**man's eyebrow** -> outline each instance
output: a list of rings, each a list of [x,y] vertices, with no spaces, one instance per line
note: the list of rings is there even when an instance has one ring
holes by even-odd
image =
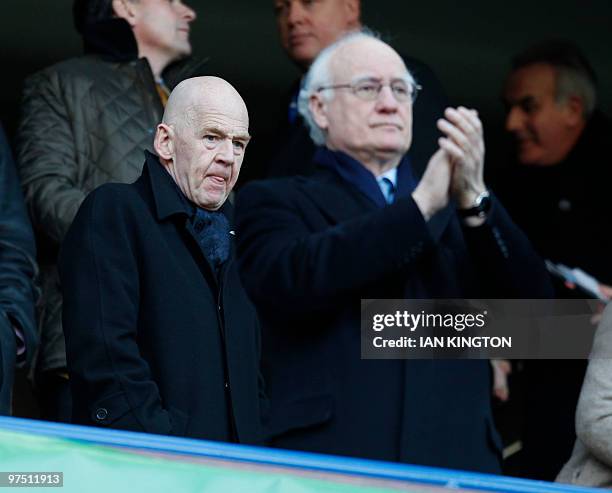
[[[364,75],[362,76],[358,76],[353,79],[352,78],[352,82],[360,82],[371,81],[380,82],[385,79],[379,76],[371,75]],[[388,79],[393,82],[398,81],[409,82],[408,74],[404,75],[399,75]]]
[[[530,95],[526,95],[518,97],[512,98],[502,94],[501,98],[502,102],[505,106],[509,108],[514,106],[527,104],[531,103],[535,101],[534,97]]]
[[[215,125],[206,125],[202,130],[202,132],[207,133],[213,133],[223,137],[228,137],[229,134],[226,128]],[[244,140],[249,141],[251,137],[248,133],[238,133],[233,135],[231,139]]]
[[[232,138],[239,140],[247,140],[247,141],[251,139],[251,135],[248,133],[241,133],[234,135],[234,137]]]
[[[202,132],[210,132],[218,134],[218,135],[227,136],[226,128],[225,130],[224,128],[214,125],[207,125],[203,127]]]
[[[367,81],[378,81],[382,80],[381,78],[373,75],[360,75],[355,77],[351,80],[354,82]]]

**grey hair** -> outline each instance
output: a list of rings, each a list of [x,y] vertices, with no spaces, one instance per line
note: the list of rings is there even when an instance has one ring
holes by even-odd
[[[557,74],[556,81],[556,92],[555,94],[557,102],[566,102],[572,96],[577,96],[582,99],[584,107],[583,114],[585,118],[589,118],[595,109],[597,101],[596,89],[589,79],[583,73],[572,68],[560,66],[556,67]]]
[[[335,52],[339,49],[345,46],[361,40],[373,40],[382,41],[380,35],[367,28],[362,28],[361,30],[353,31],[344,35],[322,50],[313,62],[304,78],[298,97],[297,105],[299,114],[301,115],[309,131],[311,138],[316,145],[324,145],[326,138],[324,130],[319,127],[315,121],[311,111],[309,102],[312,95],[318,92],[320,88],[329,85],[333,84],[330,67],[330,61]],[[325,91],[322,97],[328,100],[333,99],[334,91]],[[415,85],[417,84],[411,73],[407,69],[407,81]]]
[[[578,96],[582,100],[584,108],[583,114],[586,119],[592,114],[596,106],[597,98],[597,77],[587,58],[577,45],[569,41],[556,39],[544,41],[529,47],[513,58],[512,66],[513,70],[537,63],[542,63],[550,65],[554,68],[556,73],[555,84],[555,98],[558,103],[564,103],[572,96]]]

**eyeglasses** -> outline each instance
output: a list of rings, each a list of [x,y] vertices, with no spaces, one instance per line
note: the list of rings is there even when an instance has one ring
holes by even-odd
[[[318,87],[317,92],[333,89],[350,89],[355,96],[365,101],[373,101],[378,99],[383,87],[389,86],[393,95],[398,102],[405,102],[409,100],[414,103],[418,94],[422,87],[417,84],[412,84],[400,79],[392,81],[388,83],[383,83],[376,79],[367,79],[348,84],[340,84]]]

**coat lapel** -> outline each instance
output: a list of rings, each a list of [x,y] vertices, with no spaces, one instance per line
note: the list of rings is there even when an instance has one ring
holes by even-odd
[[[336,174],[331,170],[319,168],[312,178],[304,181],[302,185],[304,192],[328,220],[332,224],[337,224],[361,215],[365,212],[378,210],[378,207],[373,202]],[[427,223],[430,233],[436,242],[439,241],[454,212],[454,204],[451,202],[431,218]]]
[[[317,207],[324,216],[328,219],[331,224],[337,224],[361,215],[365,212],[379,209],[373,202],[332,171],[325,169],[318,169],[311,179],[303,180],[303,189],[305,194]]]

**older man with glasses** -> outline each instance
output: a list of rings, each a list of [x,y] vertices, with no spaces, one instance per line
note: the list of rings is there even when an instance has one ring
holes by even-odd
[[[361,360],[359,300],[367,298],[427,298],[498,297],[546,297],[551,291],[543,264],[483,182],[484,145],[480,120],[474,109],[448,108],[437,126],[444,136],[424,169],[412,162],[408,153],[412,138],[412,109],[418,88],[400,56],[389,46],[368,33],[351,33],[323,50],[311,67],[300,95],[299,109],[318,148],[313,161],[317,170],[311,177],[296,177],[249,184],[239,193],[237,205],[237,241],[242,279],[262,318],[262,365],[271,407],[264,419],[270,444],[284,448],[499,473],[500,449],[490,410],[491,373],[487,360]]]

